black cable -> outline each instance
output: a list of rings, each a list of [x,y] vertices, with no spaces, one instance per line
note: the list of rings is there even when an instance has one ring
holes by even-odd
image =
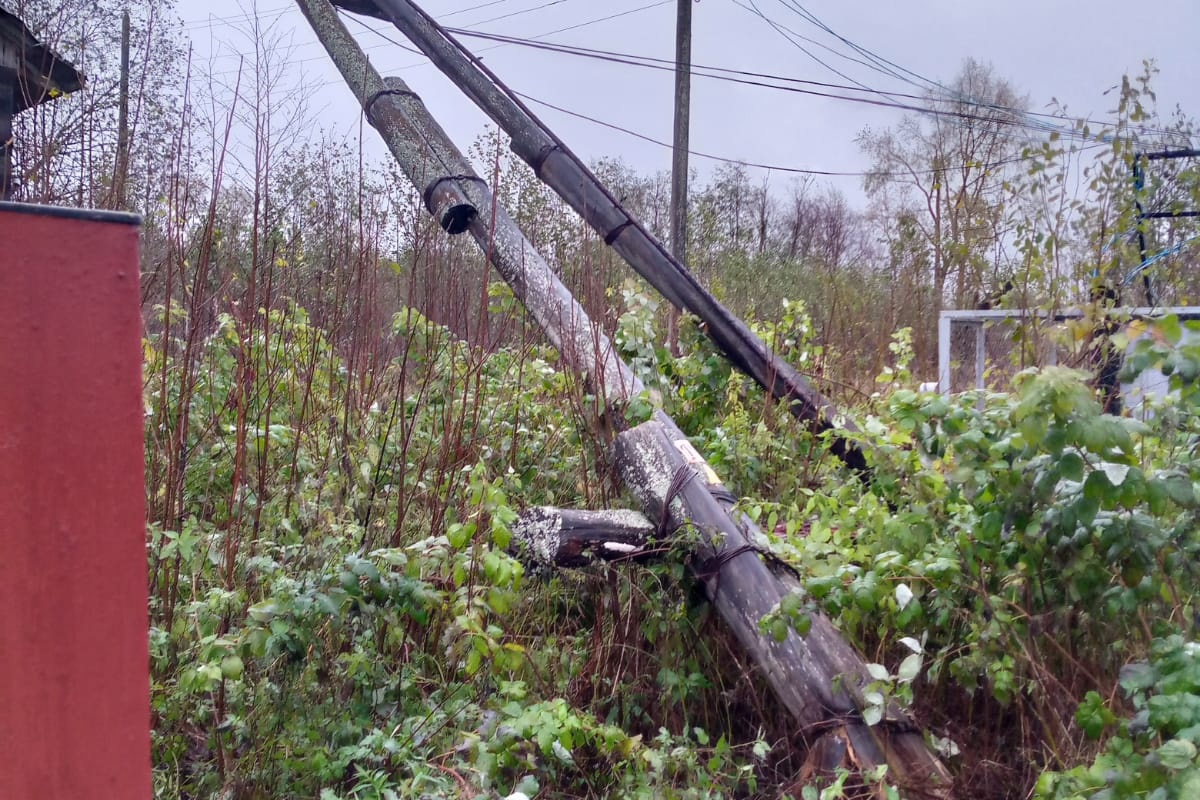
[[[838,33],[795,0],[778,0],[781,4],[815,26],[842,42],[856,52],[875,62],[874,70],[925,91],[939,91],[949,102],[965,102],[975,106],[993,108],[1026,116],[1060,120],[1065,119],[1058,115],[1015,108],[972,98],[886,58]],[[1179,131],[1156,128],[1137,128],[1139,133],[1164,137],[1182,135]],[[1034,124],[1034,128],[1063,134],[1068,131]],[[1082,119],[1083,124],[1093,124],[1093,119]],[[897,70],[913,77],[907,78],[895,71]],[[849,57],[831,50],[843,58]],[[860,64],[865,63],[856,59],[850,59]]]
[[[905,177],[913,175],[933,175],[955,170],[959,166],[953,166],[942,169],[895,173],[875,171],[831,171],[763,163],[729,158],[689,149],[688,154],[705,159],[784,173],[803,174],[828,177]],[[633,137],[671,150],[673,145],[645,134],[584,114],[570,110],[520,92],[513,92],[522,98],[555,111],[617,131]],[[1031,156],[1020,156],[979,166],[987,169],[1030,160]],[[1087,149],[1103,146],[1100,142],[1082,148]]]
[[[448,33],[504,43],[522,45],[550,51],[596,58],[604,61],[674,71],[674,61],[543,42],[498,34],[492,34],[460,28],[446,27]],[[898,173],[874,171],[834,171],[755,162],[715,155],[701,151],[688,149],[690,155],[718,162],[739,165],[790,174],[801,174],[828,177],[897,177],[915,175],[932,175],[957,169],[953,167]],[[578,112],[557,105],[514,90],[514,95],[564,114],[610,129],[670,150],[673,145],[643,133]],[[854,101],[859,100],[878,105],[881,101],[808,91],[702,73],[697,74],[705,77],[838,99]],[[361,25],[385,40],[409,52],[420,52],[356,20]],[[1022,156],[981,165],[988,169],[1029,160],[1036,156]],[[849,89],[853,88],[800,79],[780,78],[800,83]],[[698,67],[742,74],[759,74],[721,68]],[[918,107],[900,104],[892,104],[896,107],[922,110]],[[635,59],[662,63],[641,63]],[[469,52],[459,44],[462,52]]]
[[[474,22],[473,25],[482,25],[507,19],[536,11],[566,2],[569,0],[549,0],[537,6],[523,9],[487,19]]]
[[[731,77],[735,76],[846,91],[867,92],[889,98],[929,102],[928,96],[805,79],[788,76],[693,63],[693,75],[706,78],[855,102],[861,102],[923,113],[996,122],[998,118],[959,111],[949,111],[904,103],[883,102],[829,93],[806,91],[789,86]],[[447,31],[455,35],[520,46],[543,51],[665,71],[674,71],[675,60],[579,46],[539,41],[516,36],[452,27],[446,27]],[[1018,116],[1034,116],[1062,122],[1074,121],[1068,117],[1042,112],[1033,112],[993,103],[963,99],[960,103],[974,107],[994,110]],[[1050,132],[1082,141],[1095,141],[1095,137],[1086,137],[1071,128],[1026,122],[1019,119],[1005,120],[1008,125],[1027,128],[1040,133]],[[1160,135],[1178,135],[1178,132],[1159,130]],[[1156,131],[1152,129],[1140,129],[1143,133]]]

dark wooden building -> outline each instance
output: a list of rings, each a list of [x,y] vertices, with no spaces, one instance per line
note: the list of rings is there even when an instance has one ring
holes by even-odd
[[[12,120],[16,114],[47,101],[83,88],[83,77],[74,66],[38,40],[19,17],[0,7],[0,150],[0,200],[8,199],[12,192],[11,156],[13,143]]]

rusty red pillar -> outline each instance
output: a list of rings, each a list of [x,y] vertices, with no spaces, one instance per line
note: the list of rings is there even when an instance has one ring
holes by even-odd
[[[51,800],[149,800],[151,793],[147,591],[137,216],[0,203],[0,798]]]

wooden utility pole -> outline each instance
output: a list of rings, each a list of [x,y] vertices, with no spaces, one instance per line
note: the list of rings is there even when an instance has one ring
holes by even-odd
[[[130,144],[128,119],[130,64],[130,16],[127,9],[122,16],[121,57],[119,85],[118,131],[116,160],[113,179],[115,208],[122,210],[126,209],[126,186],[128,173]]]
[[[618,406],[641,393],[645,387],[619,358],[615,347],[599,328],[591,324],[590,318],[493,195],[413,91],[399,77],[382,78],[348,32],[328,0],[297,0],[298,5],[359,102],[370,124],[377,129],[402,170],[422,196],[427,209],[449,234],[469,233],[561,355],[567,368],[587,377],[597,395]]]
[[[653,527],[664,535],[689,537],[699,557],[692,568],[705,584],[715,607],[799,724],[798,733],[809,743],[810,766],[815,772],[844,766],[866,771],[886,766],[889,778],[934,798],[949,798],[950,776],[926,745],[921,733],[905,715],[894,708],[875,726],[863,719],[862,690],[871,680],[863,658],[838,634],[828,619],[816,612],[807,638],[792,630],[779,641],[759,630],[758,622],[794,590],[772,572],[759,547],[761,532],[748,520],[730,515],[733,499],[675,423],[660,409],[650,421],[627,431],[626,403],[645,390],[600,328],[593,323],[413,94],[398,78],[380,79],[326,0],[296,0],[315,32],[415,187],[423,192],[429,212],[439,216],[432,194],[440,187],[453,187],[462,195],[462,225],[442,225],[452,234],[468,231],[572,369],[605,396],[605,420],[617,431],[616,461],[624,483],[648,512],[643,518],[569,518],[550,510],[529,521],[533,540],[547,562],[558,563],[586,555],[583,550],[613,551],[612,527],[622,529],[616,552],[626,552]]]
[[[543,125],[514,93],[508,91],[482,61],[471,54],[411,0],[333,0],[339,6],[391,22],[511,137],[511,148],[628,263],[670,302],[697,315],[705,324],[708,334],[736,368],[753,378],[798,417],[820,432],[833,432],[830,450],[865,479],[870,472],[862,450],[841,432],[854,433],[859,429],[787,362],[775,354],[748,326],[713,297],[678,259],[614,198],[585,163]]]
[[[676,31],[676,50],[671,200],[670,218],[672,252],[679,261],[687,264],[687,234],[690,104],[691,52],[692,26],[692,0],[678,0]],[[678,328],[681,310],[672,304],[668,313],[668,347],[673,356],[679,357]]]
[[[12,119],[15,112],[15,89],[14,82],[0,80],[0,201],[11,199],[13,189],[11,176],[12,172],[12,160],[11,156],[13,139]]]

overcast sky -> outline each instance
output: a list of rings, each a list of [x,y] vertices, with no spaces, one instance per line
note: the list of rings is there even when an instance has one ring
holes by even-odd
[[[986,62],[1029,98],[1032,110],[1047,111],[1055,98],[1077,116],[1109,119],[1116,93],[1104,94],[1127,73],[1140,73],[1143,59],[1154,59],[1161,71],[1154,84],[1163,111],[1178,105],[1191,116],[1200,116],[1200,0],[1167,0],[1136,6],[1124,0],[783,0],[701,0],[694,4],[694,63],[839,84],[860,83],[873,89],[919,94],[921,89],[846,58],[858,56],[842,38],[916,75],[947,84],[968,57]],[[894,126],[903,111],[696,77],[692,97],[692,149],[729,159],[815,170],[859,172],[868,166],[853,140],[864,126]],[[673,80],[670,73],[464,38],[511,87],[532,97],[669,143],[671,137]],[[448,25],[583,47],[673,59],[676,0],[426,0],[422,7]],[[184,1],[178,8],[200,59],[211,57],[214,72],[236,68],[236,53],[248,51],[247,20],[252,13],[276,36],[291,44],[286,56],[294,76],[305,81],[318,125],[342,134],[357,130],[358,108],[295,5],[282,0],[214,0],[203,5]],[[381,73],[402,75],[464,151],[489,123],[433,66],[353,22],[348,25]],[[586,160],[616,156],[643,172],[670,168],[670,150],[536,104],[542,119]],[[855,198],[861,182],[857,177],[826,178]],[[407,45],[396,29],[369,18],[364,23]],[[691,164],[705,176],[715,162],[694,156]],[[366,130],[368,151],[383,154],[372,130]],[[823,22],[836,36],[803,17],[802,10]],[[790,176],[778,171],[770,179],[782,185]],[[786,38],[770,23],[791,31]]]

